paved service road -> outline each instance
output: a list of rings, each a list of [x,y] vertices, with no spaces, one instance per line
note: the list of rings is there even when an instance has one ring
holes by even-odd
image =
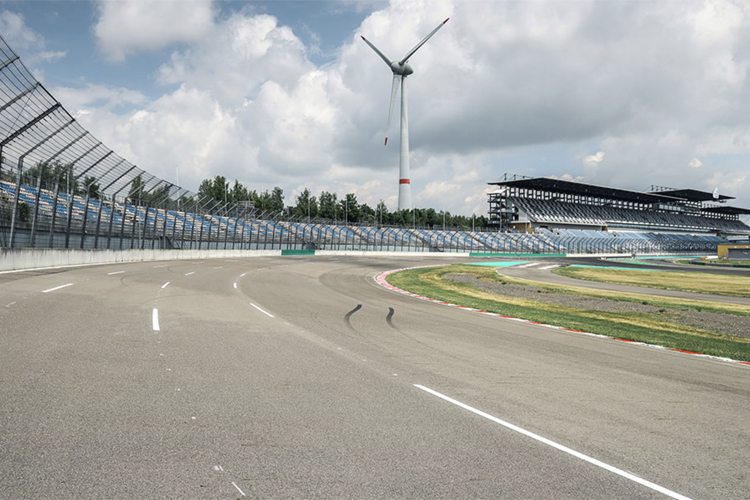
[[[750,367],[514,322],[431,303],[389,291],[376,284],[373,277],[388,269],[429,264],[430,260],[316,256],[110,265],[0,276],[0,498],[10,498],[662,498],[748,498],[750,487],[747,465],[750,461]]]

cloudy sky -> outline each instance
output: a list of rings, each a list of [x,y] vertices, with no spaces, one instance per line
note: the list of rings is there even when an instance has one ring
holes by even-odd
[[[383,146],[391,80],[390,70],[360,39],[363,34],[391,58],[399,58],[448,16],[452,19],[409,61],[416,72],[408,79],[413,204],[462,214],[487,213],[486,186],[506,173],[571,178],[593,183],[643,191],[654,185],[703,189],[737,197],[733,204],[750,208],[750,78],[750,3],[741,0],[627,1],[364,0],[247,2],[183,0],[0,2],[0,32],[31,70],[79,121],[108,146],[141,168],[197,192],[200,180],[220,174],[258,190],[281,186],[290,205],[300,190],[350,192],[374,206],[381,199],[396,209],[398,181],[398,134],[393,126],[388,147]]]

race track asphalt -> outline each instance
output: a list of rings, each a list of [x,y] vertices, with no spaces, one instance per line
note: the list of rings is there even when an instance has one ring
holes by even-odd
[[[425,301],[387,290],[374,281],[379,272],[446,260],[373,257],[275,257],[108,265],[0,275],[0,498],[572,498],[750,498],[750,367],[482,315]]]

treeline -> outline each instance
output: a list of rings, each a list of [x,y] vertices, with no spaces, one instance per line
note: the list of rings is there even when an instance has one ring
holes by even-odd
[[[41,188],[46,189],[53,190],[57,187],[60,192],[73,193],[74,195],[85,196],[88,194],[89,198],[100,199],[100,185],[95,176],[85,176],[82,180],[76,179],[73,170],[72,165],[63,163],[59,161],[53,161],[51,162],[38,162],[33,167],[23,170],[21,175],[20,184],[36,187],[38,183]],[[10,182],[16,182],[15,177],[11,177],[8,172],[3,172],[3,178]]]
[[[413,226],[436,228],[481,228],[488,224],[485,216],[470,217],[437,211],[431,208],[390,212],[382,200],[374,207],[359,202],[355,193],[348,193],[342,197],[324,190],[315,197],[307,188],[296,197],[294,205],[286,207],[282,188],[278,187],[260,192],[250,190],[237,181],[231,185],[223,175],[201,181],[197,197],[182,197],[178,200],[171,198],[174,185],[166,183],[147,188],[143,176],[139,175],[128,184],[127,197],[130,203],[171,209],[196,210],[222,209],[240,203],[268,217],[279,218],[294,218],[301,221],[311,220],[328,220],[336,223],[367,224],[394,226]],[[86,176],[82,179],[77,179],[70,164],[53,161],[38,163],[22,172],[21,184],[36,186],[39,181],[42,188],[100,199],[100,185],[96,177]],[[8,176],[9,172],[3,171],[1,176],[11,183],[17,180]],[[210,207],[211,202],[217,203],[215,207]]]
[[[279,187],[259,192],[248,189],[236,180],[232,186],[223,176],[203,180],[199,188],[198,196],[226,203],[251,202],[259,212],[277,216],[295,218],[302,221],[323,219],[341,223],[363,223],[379,225],[408,226],[413,225],[438,229],[444,227],[478,228],[487,226],[487,220],[483,215],[477,217],[454,215],[448,212],[439,212],[431,208],[390,212],[382,200],[374,208],[365,203],[360,203],[354,193],[348,193],[342,197],[324,190],[316,198],[307,187],[296,197],[294,206],[284,206],[283,190]]]

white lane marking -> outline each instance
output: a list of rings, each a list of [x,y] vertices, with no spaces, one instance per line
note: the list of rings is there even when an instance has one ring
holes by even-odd
[[[195,272],[195,271],[187,273],[186,272],[185,276],[189,276],[196,273]]]
[[[17,303],[14,301],[10,303],[5,306],[7,308],[8,308],[13,305]]]
[[[168,264],[164,264],[166,265],[161,265],[153,266],[153,268],[159,268],[168,267]]]
[[[235,282],[234,284],[233,282],[233,286],[236,290],[237,288],[237,283]]]
[[[222,266],[216,266],[218,267],[213,267],[214,270],[218,269],[222,269],[224,267]]]
[[[246,271],[244,274],[243,272],[240,276],[240,278],[245,276],[247,273]]]
[[[264,310],[258,306],[252,303],[249,304],[259,311],[263,313],[272,318],[275,318],[275,316]]]
[[[690,500],[689,498],[672,491],[656,484],[643,479],[633,474],[610,465],[564,446],[505,421],[481,411],[419,384],[414,384],[414,386],[437,397],[505,427],[509,429],[524,435],[556,449],[635,482],[672,498],[680,500]]]
[[[154,308],[153,310],[152,317],[152,327],[154,331],[160,331],[158,313],[158,309]]]
[[[167,282],[163,285],[162,285],[161,289],[163,289],[167,287],[171,282],[167,281],[169,282]]]
[[[52,288],[42,291],[42,293],[47,293],[58,290],[63,288],[68,287],[73,285],[73,283],[68,283],[66,284]]]
[[[540,263],[534,262],[530,263],[516,266],[513,267],[520,268],[524,268],[536,266]]]
[[[541,270],[546,270],[553,269],[561,266],[557,265],[549,265],[544,267],[538,268]]]
[[[117,272],[112,272],[106,274],[108,275],[114,275],[118,274],[125,273],[125,271],[115,271]]]
[[[246,495],[239,487],[235,482],[232,482],[232,484],[239,492],[242,496],[246,496]]]

